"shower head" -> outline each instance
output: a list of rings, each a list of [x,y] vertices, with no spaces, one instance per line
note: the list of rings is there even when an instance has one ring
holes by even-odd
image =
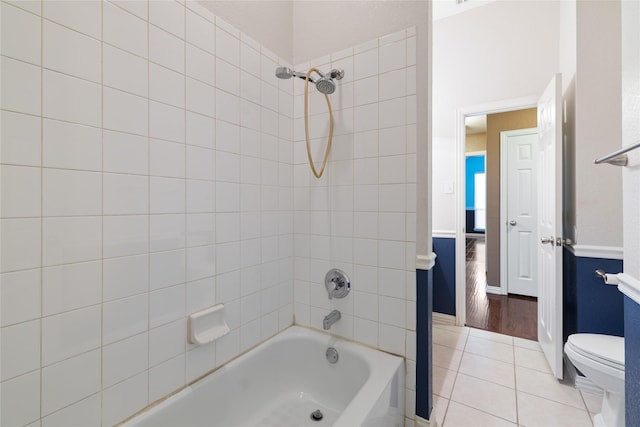
[[[332,69],[328,74],[324,74],[318,70],[319,79],[315,80],[311,77],[308,79],[315,84],[318,91],[324,94],[331,94],[335,91],[336,87],[334,79],[339,80],[343,78],[344,74],[344,70]],[[277,67],[275,74],[278,79],[288,79],[292,77],[298,77],[306,81],[306,74],[297,72],[287,67]]]
[[[333,69],[325,75],[321,74],[321,78],[315,83],[318,91],[324,94],[331,94],[335,91],[336,87],[334,80],[341,80],[344,76],[344,70],[337,69]]]
[[[277,78],[282,79],[288,79],[294,76],[294,71],[287,67],[277,67],[276,70],[275,74]]]
[[[328,76],[324,76],[319,79],[315,84],[318,91],[326,95],[331,94],[335,91],[336,86],[333,80]]]

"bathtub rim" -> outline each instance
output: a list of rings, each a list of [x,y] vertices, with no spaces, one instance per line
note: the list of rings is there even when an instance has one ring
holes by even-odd
[[[350,339],[305,326],[293,324],[267,339],[246,350],[232,359],[200,376],[174,392],[155,401],[118,423],[113,427],[135,427],[138,422],[142,422],[167,406],[195,392],[200,388],[205,386],[205,380],[217,372],[230,370],[262,349],[276,344],[281,341],[297,337],[302,337],[316,341],[327,347],[334,346],[351,351],[356,351],[368,365],[369,375],[365,381],[336,421],[333,427],[351,427],[362,424],[371,412],[380,395],[394,378],[400,368],[400,389],[403,404],[405,399],[404,390],[405,357],[390,353]],[[383,365],[385,369],[374,369],[372,365],[377,362]],[[367,394],[372,389],[378,393],[374,395]],[[404,415],[404,405],[401,409]]]

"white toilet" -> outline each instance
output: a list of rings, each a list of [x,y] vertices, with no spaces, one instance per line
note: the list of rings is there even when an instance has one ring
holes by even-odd
[[[594,417],[595,427],[621,427],[625,425],[625,378],[624,337],[595,334],[575,334],[569,336],[564,348],[566,354],[576,368],[595,384],[604,390],[601,412]]]

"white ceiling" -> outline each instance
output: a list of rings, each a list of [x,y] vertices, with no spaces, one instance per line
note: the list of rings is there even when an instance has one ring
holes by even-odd
[[[474,134],[482,133],[486,133],[487,119],[487,115],[480,115],[476,116],[469,116],[465,117],[465,126],[467,135]]]

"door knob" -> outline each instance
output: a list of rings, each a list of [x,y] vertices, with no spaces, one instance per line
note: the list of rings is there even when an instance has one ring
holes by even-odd
[[[509,225],[514,226],[518,223],[517,222],[516,220],[510,220],[509,223]]]
[[[552,244],[556,241],[555,240],[553,237],[550,237],[546,238],[541,238],[540,242],[543,244]]]

